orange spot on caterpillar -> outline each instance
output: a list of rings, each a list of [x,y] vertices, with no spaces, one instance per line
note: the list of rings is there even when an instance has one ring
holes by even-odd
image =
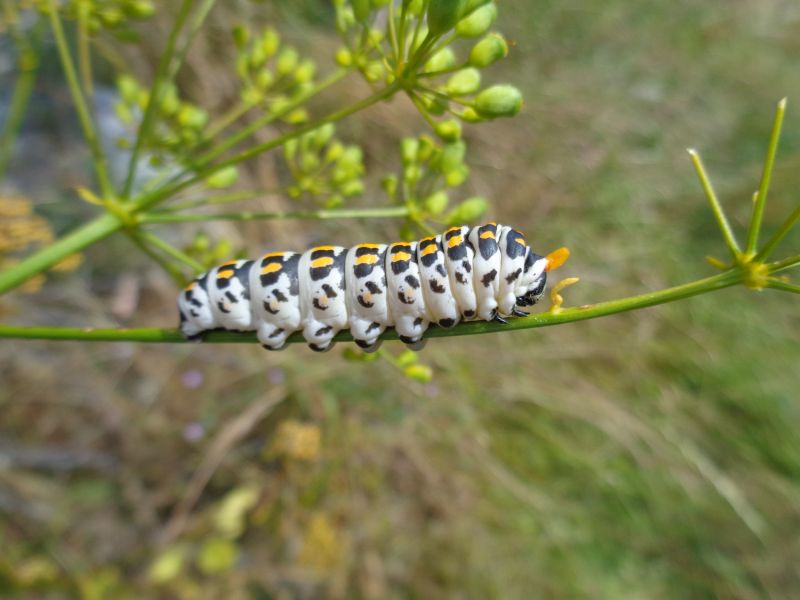
[[[378,255],[374,254],[366,254],[355,259],[354,264],[358,265],[363,264],[373,264],[377,263],[379,259]]]
[[[282,265],[279,263],[270,263],[265,266],[261,269],[261,274],[268,274],[273,273],[282,269]]]
[[[322,257],[311,261],[310,266],[312,268],[321,268],[329,266],[333,264],[334,262],[333,258],[329,257]]]
[[[494,232],[490,231],[486,231],[482,233],[481,232],[480,237],[482,239],[496,239],[495,236]]]

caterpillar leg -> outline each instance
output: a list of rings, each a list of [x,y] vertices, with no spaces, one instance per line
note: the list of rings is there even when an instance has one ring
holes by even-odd
[[[410,338],[403,336],[399,336],[399,338],[405,345],[406,343],[407,348],[413,351],[419,351],[423,349],[427,343],[427,339],[420,339],[414,340]]]
[[[383,341],[379,340],[371,343],[365,340],[358,339],[354,339],[355,344],[366,353],[371,353],[377,351],[380,347]]]
[[[257,333],[257,338],[264,348],[270,350],[275,351],[284,349],[288,337],[291,332],[279,327],[262,321],[258,326]]]
[[[313,319],[306,322],[303,331],[303,336],[311,349],[317,352],[324,352],[332,348],[334,336],[338,333],[339,329]]]

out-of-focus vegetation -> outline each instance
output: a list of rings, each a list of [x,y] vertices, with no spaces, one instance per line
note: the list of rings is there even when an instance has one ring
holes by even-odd
[[[540,331],[432,341],[421,358],[436,374],[429,384],[408,379],[402,359],[353,362],[342,347],[319,357],[297,346],[277,355],[248,346],[162,348],[2,342],[0,353],[0,591],[13,597],[368,597],[796,597],[800,592],[800,436],[800,404],[796,392],[800,317],[791,298],[736,289],[652,310]],[[521,87],[526,101],[517,119],[463,128],[469,154],[469,193],[492,199],[492,217],[519,227],[538,250],[568,245],[574,255],[565,273],[582,279],[564,293],[571,305],[663,287],[709,273],[702,259],[721,247],[684,147],[701,149],[722,197],[738,224],[746,222],[776,99],[800,99],[800,10],[791,0],[633,3],[528,2],[505,0],[496,26],[512,41],[510,55],[486,75]],[[76,276],[50,275],[37,295],[4,298],[3,319],[74,325],[168,325],[174,322],[174,285],[121,237],[88,249]],[[88,210],[70,190],[90,178],[56,70],[44,62],[18,152],[8,170],[15,194],[36,198],[35,211],[60,231],[76,224]],[[218,5],[177,83],[185,102],[217,115],[232,105],[230,59],[219,49],[235,22],[271,22],[304,53],[321,61],[339,48],[326,2]],[[197,243],[213,262],[221,254],[395,238],[400,232],[396,221],[363,224],[310,222],[222,224],[174,227],[166,237],[185,248]],[[399,171],[396,139],[428,128],[411,102],[398,99],[339,125],[338,137],[363,143],[365,172]],[[800,185],[800,116],[789,110],[764,228],[776,228]],[[167,23],[158,19],[125,54],[137,73],[150,73]],[[236,182],[246,188],[279,188],[288,178],[279,156],[268,155]],[[290,209],[292,200],[274,195],[252,201],[253,210]],[[366,194],[381,194],[380,182],[366,180]]]

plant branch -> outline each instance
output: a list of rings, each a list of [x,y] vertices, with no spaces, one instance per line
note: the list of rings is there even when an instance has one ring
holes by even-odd
[[[688,149],[688,153],[697,172],[699,179],[721,231],[725,242],[734,260],[737,260],[741,254],[741,250],[729,223],[720,204],[703,164],[701,157],[695,149]]]
[[[130,159],[126,180],[123,188],[122,197],[126,199],[129,197],[136,175],[140,154],[156,118],[162,91],[165,86],[172,78],[170,68],[177,40],[193,4],[193,0],[183,0],[178,13],[169,34],[166,46],[159,60],[155,75],[155,80],[151,89],[143,117],[138,130],[134,147]]]
[[[10,268],[0,271],[0,295],[19,285],[28,279],[46,270],[67,256],[73,254],[119,230],[122,226],[121,222],[116,216],[106,213],[97,217],[89,222],[24,259]]]
[[[433,326],[425,334],[426,338],[448,337],[512,331],[537,328],[592,319],[645,308],[711,292],[743,283],[746,276],[744,269],[733,268],[723,273],[689,283],[632,297],[535,314],[522,318],[510,319],[507,324],[482,321],[470,321],[449,329]],[[187,341],[178,330],[153,328],[133,329],[108,329],[41,327],[20,327],[0,324],[0,338],[88,341],[127,341],[157,343],[186,343]],[[206,334],[205,341],[211,343],[257,343],[255,334],[226,331],[213,331]],[[349,331],[342,331],[335,337],[335,341],[353,341]],[[394,329],[389,329],[380,338],[384,340],[396,340],[398,335]],[[289,337],[288,341],[292,343],[305,341],[299,331]]]
[[[767,286],[767,287],[778,290],[798,294],[800,294],[800,285],[792,284],[783,281],[771,280]]]
[[[159,237],[149,232],[142,230],[137,230],[136,235],[148,244],[158,249],[175,260],[189,267],[193,272],[193,274],[198,274],[205,270],[203,265],[180,250]],[[186,283],[185,278],[182,284]]]
[[[407,207],[385,207],[387,208],[363,209],[343,209],[296,211],[256,212],[245,211],[234,213],[200,214],[146,213],[140,216],[140,222],[144,224],[155,224],[223,220],[234,221],[271,220],[287,220],[291,219],[304,220],[394,218],[408,217],[409,211]]]
[[[746,250],[746,255],[752,255],[756,252],[761,225],[776,154],[787,103],[787,99],[783,98],[777,106],[773,127],[771,134],[757,197],[753,207],[753,212],[748,234],[748,238]]]
[[[775,234],[768,240],[753,260],[760,261],[767,259],[776,246],[780,243],[796,224],[800,219],[800,206],[794,210],[784,222]]]
[[[92,116],[83,94],[77,75],[74,63],[66,39],[58,9],[55,4],[55,0],[50,0],[48,4],[50,22],[60,59],[84,135],[90,148],[99,186],[105,200],[111,200],[114,196],[114,191],[107,170],[107,161],[100,142]]]

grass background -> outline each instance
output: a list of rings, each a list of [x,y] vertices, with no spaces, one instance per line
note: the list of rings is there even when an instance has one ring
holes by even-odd
[[[800,405],[797,394],[800,322],[795,297],[735,289],[646,311],[544,330],[431,342],[420,358],[436,370],[432,384],[409,382],[388,362],[355,363],[344,360],[341,347],[319,357],[298,346],[273,355],[252,347],[158,347],[4,342],[0,348],[0,588],[23,597],[210,597],[519,598],[537,597],[646,598],[681,597],[791,598],[800,594]],[[765,224],[768,232],[796,202],[800,173],[800,44],[800,8],[791,0],[632,3],[616,0],[601,3],[503,0],[498,28],[514,42],[511,54],[490,77],[519,85],[527,102],[518,118],[466,129],[472,175],[468,190],[493,199],[492,218],[518,226],[541,254],[566,244],[574,255],[561,275],[582,278],[564,294],[570,304],[620,297],[710,274],[703,256],[724,251],[684,148],[698,147],[734,220],[744,223],[757,182],[776,101],[791,98]],[[4,304],[4,321],[91,325],[173,324],[173,288],[167,279],[120,238],[90,249],[78,276],[50,281],[35,297],[14,296]],[[222,5],[181,80],[182,89],[216,111],[231,100],[230,67],[224,64],[225,27],[239,19],[273,19],[286,37],[322,61],[337,44],[324,2]],[[396,222],[215,225],[203,229],[254,254],[264,249],[302,248],[322,240],[345,244],[396,237]],[[364,144],[372,183],[364,204],[376,205],[379,173],[396,165],[396,138],[426,129],[409,104],[399,99],[342,124],[340,136]],[[17,172],[15,183],[60,230],[87,212],[65,188],[86,174],[55,152],[46,158],[57,187]],[[220,464],[183,523],[174,513],[205,460]],[[280,175],[281,161],[270,155],[253,168],[248,181],[268,184]],[[160,42],[129,49],[134,68],[146,74]],[[71,147],[70,124],[32,121],[33,133],[63,128],[58,148]],[[319,103],[323,111],[365,91],[355,83]],[[56,72],[37,88],[43,101],[58,101]],[[291,205],[270,197],[254,205],[267,210]],[[191,228],[177,227],[168,234],[178,241],[188,239]],[[224,452],[218,440],[236,432],[245,429]],[[163,41],[164,20],[147,34]],[[127,298],[135,310],[111,310]],[[784,243],[797,249],[797,233]]]

